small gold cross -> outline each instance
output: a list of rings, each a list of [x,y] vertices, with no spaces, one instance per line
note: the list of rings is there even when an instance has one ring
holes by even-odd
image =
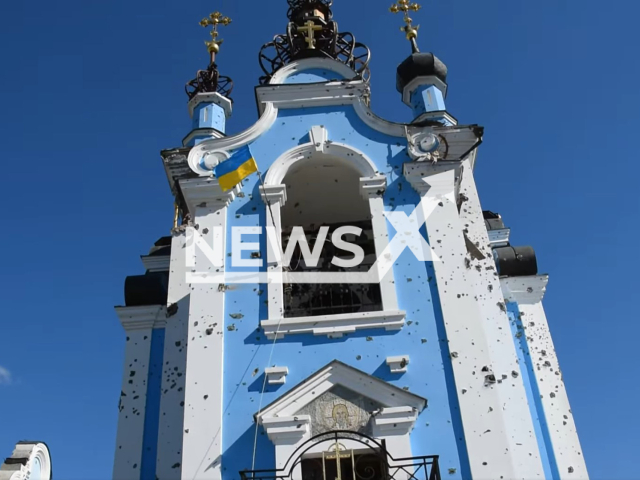
[[[413,25],[413,21],[411,17],[409,17],[409,11],[420,11],[421,5],[417,3],[410,3],[409,0],[399,0],[391,6],[389,10],[393,13],[398,13],[402,12],[404,17],[405,26],[401,27],[401,31],[405,32],[406,38],[414,43],[418,35],[419,25]]]
[[[211,33],[212,41],[206,41],[205,44],[207,46],[209,53],[214,54],[219,52],[220,46],[223,42],[223,40],[217,38],[219,34],[218,29],[219,25],[227,26],[233,21],[228,17],[223,16],[220,12],[214,12],[200,21],[200,25],[203,27],[213,26]]]
[[[315,49],[315,43],[314,32],[319,31],[323,29],[323,27],[319,25],[315,25],[315,24],[312,20],[308,20],[303,26],[296,26],[297,31],[302,33],[305,38],[305,40],[308,45],[307,49]]]

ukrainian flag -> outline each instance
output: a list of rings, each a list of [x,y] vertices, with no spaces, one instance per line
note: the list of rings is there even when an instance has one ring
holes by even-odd
[[[221,188],[224,191],[232,189],[249,175],[258,171],[258,167],[248,146],[244,146],[239,149],[228,159],[217,165],[214,169],[214,174],[218,180]]]

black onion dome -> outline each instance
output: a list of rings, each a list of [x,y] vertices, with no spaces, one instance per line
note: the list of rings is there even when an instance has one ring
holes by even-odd
[[[447,72],[447,66],[432,53],[414,53],[405,59],[397,68],[397,81],[396,88],[401,94],[407,85],[413,80],[418,77],[425,76],[435,76],[446,84]]]

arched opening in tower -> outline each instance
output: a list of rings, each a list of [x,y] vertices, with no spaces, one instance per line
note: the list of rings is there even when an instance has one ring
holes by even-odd
[[[348,272],[368,272],[375,261],[376,255],[369,202],[360,195],[360,175],[358,171],[337,159],[324,156],[320,159],[313,158],[298,163],[289,170],[283,181],[287,188],[287,201],[281,211],[283,249],[286,250],[295,228],[302,227],[310,251],[316,253],[319,241],[322,248],[317,264],[306,259],[298,243],[295,247],[284,282],[291,278],[287,273],[333,272],[334,283],[301,283],[290,281],[284,285],[284,317],[297,317],[344,314],[382,310],[380,285],[376,283],[353,283],[343,280]],[[336,265],[336,259],[353,260],[356,254],[336,247],[332,241],[332,236],[337,229],[347,226],[361,229],[360,235],[344,234],[341,239],[361,248],[364,253],[364,259],[358,265],[345,267]]]

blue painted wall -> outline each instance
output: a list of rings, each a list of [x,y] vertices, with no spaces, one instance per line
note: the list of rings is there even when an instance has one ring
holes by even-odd
[[[305,70],[294,73],[285,79],[284,84],[298,84],[324,82],[332,80],[341,80],[345,77],[329,69],[305,69]],[[355,71],[353,76],[355,77]]]
[[[526,328],[522,321],[522,317],[516,303],[507,303],[507,311],[517,352],[520,369],[520,375],[522,375],[539,448],[546,479],[560,480],[560,475],[549,435],[549,430],[542,407],[541,396],[535,378],[535,367],[531,355],[528,343],[530,341],[527,337]]]
[[[415,117],[417,117],[426,112],[442,111],[446,110],[443,93],[436,87],[432,85],[421,85],[411,92],[410,97],[411,108]]]
[[[266,339],[259,328],[259,321],[267,318],[267,295],[265,285],[234,285],[226,292],[225,337],[223,459],[224,478],[236,478],[239,470],[251,468],[255,429],[252,419],[254,414],[331,361],[336,359],[428,399],[428,406],[419,417],[411,436],[414,455],[440,455],[441,469],[448,478],[463,478],[468,470],[462,430],[441,316],[434,304],[434,282],[429,264],[417,261],[410,251],[405,251],[394,266],[399,307],[407,312],[407,323],[401,331],[365,330],[338,339],[309,335],[290,335],[275,343],[271,364],[289,367],[287,383],[279,388],[268,388],[262,399],[260,394],[273,342]],[[419,202],[419,197],[402,176],[402,164],[408,160],[402,140],[373,131],[363,123],[350,107],[331,107],[281,111],[273,127],[252,145],[252,150],[261,170],[265,173],[271,163],[288,149],[307,141],[310,128],[315,125],[325,125],[331,140],[346,143],[364,152],[374,161],[379,172],[387,175],[388,187],[384,196],[385,208],[390,211],[405,211],[408,215]],[[232,202],[228,212],[229,226],[264,226],[266,208],[259,197],[257,176],[251,176],[245,182],[243,189],[245,196]],[[274,447],[261,428],[257,435],[255,468],[274,468]],[[409,354],[411,361],[408,372],[402,375],[391,375],[385,363],[386,356]],[[389,224],[389,235],[395,233]],[[249,236],[244,241],[256,241]]]
[[[155,329],[152,333],[152,338],[147,383],[147,397],[146,401],[144,426],[143,447],[141,463],[141,480],[156,480],[156,465],[158,438],[160,407],[163,361],[165,329]]]

